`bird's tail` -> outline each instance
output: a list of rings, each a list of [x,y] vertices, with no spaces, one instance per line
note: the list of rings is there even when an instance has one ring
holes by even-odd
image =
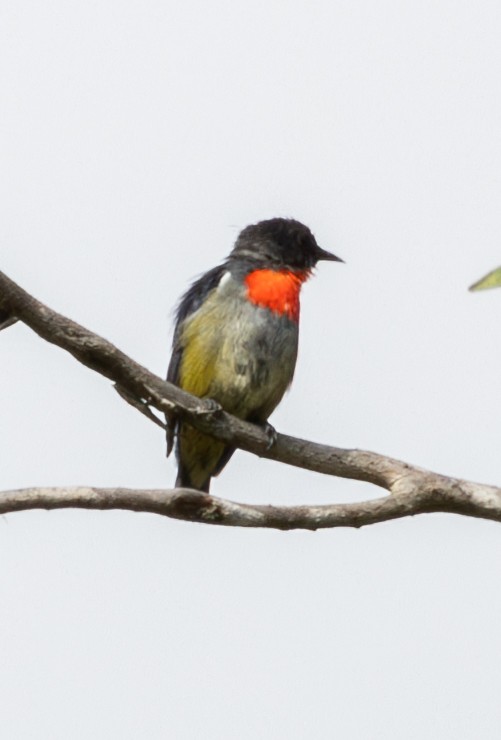
[[[235,450],[233,446],[227,446],[222,442],[202,433],[186,424],[182,424],[178,433],[177,445],[178,473],[176,481],[176,487],[185,487],[192,488],[209,493],[211,478],[218,475],[227,463]]]
[[[211,479],[211,475],[201,484],[195,485],[189,473],[185,467],[181,463],[178,468],[178,472],[175,484],[175,488],[189,488],[199,490],[206,493],[209,493]]]

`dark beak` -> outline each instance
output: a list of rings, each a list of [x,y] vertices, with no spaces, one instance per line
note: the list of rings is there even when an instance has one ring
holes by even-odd
[[[317,245],[316,250],[316,257],[317,261],[323,260],[328,261],[335,261],[339,262],[344,263],[344,260],[329,252],[323,249]]]

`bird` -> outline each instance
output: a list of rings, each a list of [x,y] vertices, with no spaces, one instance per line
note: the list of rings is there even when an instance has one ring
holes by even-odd
[[[291,218],[272,218],[247,226],[240,232],[228,258],[196,279],[180,299],[176,310],[171,359],[168,367],[167,380],[193,395],[211,400],[236,417],[263,426],[273,436],[274,429],[267,422],[292,382],[297,358],[301,287],[321,260],[344,262],[340,258],[320,247],[310,229],[302,223]],[[235,451],[234,446],[208,436],[168,413],[166,417],[167,457],[174,447],[178,465],[176,488],[190,488],[209,493],[211,479],[221,472]]]

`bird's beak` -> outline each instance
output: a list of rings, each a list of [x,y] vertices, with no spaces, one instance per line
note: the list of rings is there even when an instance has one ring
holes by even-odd
[[[344,260],[329,252],[323,249],[317,245],[316,253],[316,257],[318,261],[322,260],[331,261],[335,261],[339,262],[344,263]]]

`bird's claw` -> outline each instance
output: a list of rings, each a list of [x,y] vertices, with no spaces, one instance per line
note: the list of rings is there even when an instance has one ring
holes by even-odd
[[[216,400],[209,398],[205,398],[203,406],[197,408],[195,412],[198,416],[213,416],[223,411],[223,407]]]
[[[269,450],[274,446],[278,438],[278,434],[276,430],[272,425],[267,422],[265,422],[262,426],[267,438],[267,444],[266,449]]]

